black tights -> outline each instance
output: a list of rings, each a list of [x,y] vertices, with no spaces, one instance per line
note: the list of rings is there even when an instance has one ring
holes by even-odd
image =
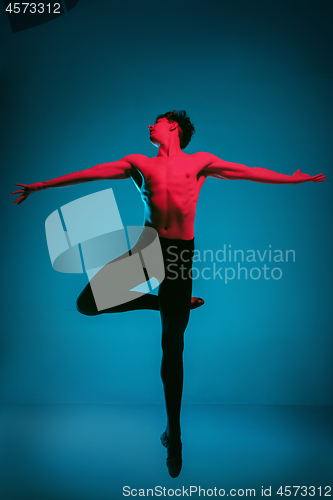
[[[161,378],[163,383],[167,417],[167,425],[166,432],[169,437],[180,438],[180,414],[183,384],[183,363],[184,333],[189,320],[191,304],[192,286],[192,262],[194,247],[194,240],[186,240],[172,239],[160,237],[165,269],[165,277],[159,288],[158,297],[150,294],[144,295],[130,302],[101,311],[97,310],[89,282],[77,299],[77,310],[86,315],[95,315],[141,309],[152,309],[160,311],[162,328],[162,349]],[[136,252],[134,247],[131,253]]]
[[[160,237],[165,266],[165,278],[160,285],[158,295],[162,327],[162,351],[161,376],[163,382],[167,416],[167,427],[166,432],[169,437],[180,438],[180,414],[183,384],[183,361],[184,333],[189,321],[192,289],[192,262],[194,246],[194,240],[171,240]]]

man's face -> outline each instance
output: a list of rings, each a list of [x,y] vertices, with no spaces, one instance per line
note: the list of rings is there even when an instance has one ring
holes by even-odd
[[[170,123],[167,119],[168,118],[161,118],[152,126],[153,125],[148,126],[150,134],[150,141],[157,147],[165,143],[166,139],[170,133],[170,128],[172,128],[176,125],[174,123]]]

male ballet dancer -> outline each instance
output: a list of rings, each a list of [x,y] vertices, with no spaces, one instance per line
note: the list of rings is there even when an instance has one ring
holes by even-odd
[[[325,180],[325,176],[321,174],[314,176],[302,173],[299,168],[293,175],[282,174],[263,168],[250,168],[244,165],[225,161],[210,153],[200,152],[190,155],[183,152],[190,140],[194,131],[194,127],[185,111],[173,111],[158,116],[154,124],[149,126],[150,140],[158,149],[158,155],[152,159],[140,154],[128,155],[118,161],[103,164],[44,182],[28,185],[16,184],[24,188],[11,194],[21,194],[14,202],[21,203],[32,193],[48,188],[66,186],[96,180],[132,178],[141,193],[144,204],[144,226],[154,228],[158,233],[162,249],[165,267],[165,277],[159,288],[158,297],[147,294],[126,304],[102,311],[97,311],[89,283],[77,299],[77,309],[84,314],[94,315],[106,312],[117,312],[138,309],[154,309],[160,311],[162,327],[162,353],[161,374],[164,390],[167,418],[166,430],[161,437],[161,442],[167,449],[167,467],[171,477],[178,477],[182,466],[180,416],[183,382],[183,358],[184,334],[189,318],[190,310],[203,304],[203,299],[191,298],[192,286],[191,274],[194,245],[194,222],[197,202],[200,190],[207,177],[232,180],[236,179],[275,184],[296,184],[310,181],[320,182]]]

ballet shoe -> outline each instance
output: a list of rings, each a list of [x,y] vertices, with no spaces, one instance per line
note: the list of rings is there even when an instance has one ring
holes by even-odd
[[[160,437],[161,442],[163,446],[167,449],[167,454],[166,463],[168,470],[169,474],[172,478],[176,478],[179,475],[182,468],[182,444],[180,439],[176,440],[170,440],[165,431]]]
[[[205,301],[201,298],[197,297],[192,297],[191,302],[191,310],[195,309],[203,305],[204,305]]]

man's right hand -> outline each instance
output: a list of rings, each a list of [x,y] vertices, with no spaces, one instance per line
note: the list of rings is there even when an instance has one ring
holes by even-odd
[[[15,191],[10,194],[20,194],[19,198],[13,201],[19,205],[20,204],[27,199],[28,196],[32,193],[33,193],[42,189],[42,183],[38,182],[40,183],[34,183],[30,185],[18,184],[15,185],[23,187],[23,189],[16,191]]]

